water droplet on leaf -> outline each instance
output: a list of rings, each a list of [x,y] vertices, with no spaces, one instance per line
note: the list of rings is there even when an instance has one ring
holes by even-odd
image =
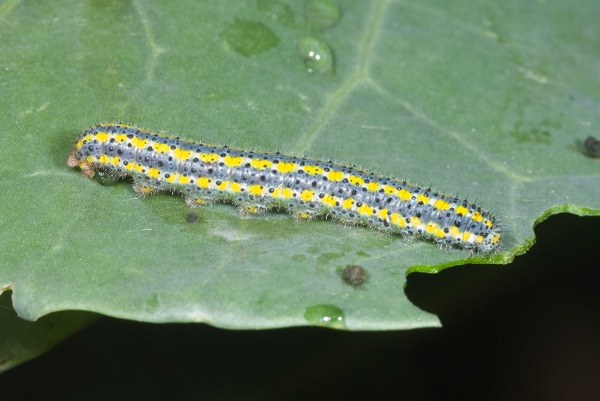
[[[291,25],[293,22],[293,13],[289,5],[281,3],[275,0],[258,0],[257,4],[257,8],[262,11],[271,18],[285,25]]]
[[[279,39],[272,30],[265,25],[259,22],[255,22],[246,20],[237,19],[233,22],[227,23],[220,36],[237,52],[242,55],[247,56],[255,55],[269,50],[278,44]]]
[[[320,326],[339,329],[346,329],[344,312],[337,306],[329,304],[323,304],[321,305],[315,305],[306,308],[304,316],[308,323],[315,326]]]
[[[314,72],[322,74],[328,74],[333,72],[333,66],[334,60],[332,51],[327,42],[313,36],[305,36],[299,39],[298,51],[303,60],[309,73],[313,73]]]
[[[305,13],[307,21],[312,29],[322,30],[330,27],[336,24],[340,18],[341,12],[337,3],[332,0],[307,0],[305,4]]]
[[[111,186],[116,184],[119,180],[120,179],[118,175],[113,173],[113,172],[101,169],[97,169],[94,177],[95,181],[99,183],[100,185],[105,186]]]

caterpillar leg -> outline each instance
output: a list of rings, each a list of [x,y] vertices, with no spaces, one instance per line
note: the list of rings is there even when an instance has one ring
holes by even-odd
[[[150,195],[158,191],[155,188],[148,186],[142,184],[142,183],[135,182],[131,185],[136,193],[142,196],[145,196]]]
[[[199,198],[185,197],[185,201],[188,206],[192,208],[196,208],[200,206],[204,206],[212,204],[211,203],[211,201],[207,199]]]
[[[297,222],[303,221],[307,221],[313,219],[317,214],[312,212],[306,211],[293,211],[292,213],[293,219]]]
[[[240,212],[242,216],[255,215],[264,214],[267,210],[266,208],[260,205],[251,204],[247,204],[247,205],[242,204],[241,206],[240,204]]]

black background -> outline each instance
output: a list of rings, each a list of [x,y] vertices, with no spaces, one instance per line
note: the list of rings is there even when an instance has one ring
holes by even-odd
[[[388,332],[345,332],[316,328],[297,328],[262,331],[227,331],[200,324],[147,324],[104,318],[70,338],[46,354],[0,375],[0,400],[43,399],[47,400],[162,399],[252,400],[359,399],[446,400],[600,400],[600,217],[580,218],[569,214],[552,217],[536,227],[537,244],[525,255],[519,257],[509,266],[463,266],[451,268],[435,275],[410,274],[405,292],[414,304],[441,317],[443,328]]]

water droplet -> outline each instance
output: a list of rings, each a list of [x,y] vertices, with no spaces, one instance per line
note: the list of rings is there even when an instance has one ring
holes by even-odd
[[[257,8],[262,11],[271,18],[285,25],[291,25],[293,22],[293,13],[289,5],[281,3],[275,0],[258,0],[257,4]]]
[[[304,316],[308,323],[315,326],[320,326],[338,329],[346,329],[344,312],[337,306],[330,304],[323,304],[321,305],[315,305],[306,308]]]
[[[296,262],[302,262],[306,260],[306,256],[303,254],[296,254],[292,256],[291,259]]]
[[[220,35],[235,51],[242,55],[247,56],[255,55],[269,50],[278,44],[279,39],[272,30],[262,23],[245,20],[237,19],[231,23],[227,23],[225,28]]]
[[[105,186],[111,186],[116,184],[119,180],[120,179],[118,175],[111,172],[107,170],[99,169],[98,168],[94,177],[95,181],[99,183],[100,185]]]
[[[337,3],[332,0],[307,0],[305,4],[305,13],[307,21],[311,27],[311,28],[321,30],[328,28],[336,24],[340,18],[341,11]]]
[[[333,62],[334,64],[333,54],[331,49],[327,42],[313,36],[305,36],[299,39],[298,52],[303,59],[309,73],[316,72],[322,74],[328,74],[333,72]]]
[[[160,301],[159,297],[157,293],[154,293],[146,300],[144,308],[147,312],[155,313],[158,309],[160,306]]]

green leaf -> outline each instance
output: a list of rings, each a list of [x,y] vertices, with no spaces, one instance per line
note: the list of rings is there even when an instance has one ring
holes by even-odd
[[[507,263],[534,244],[533,226],[553,213],[600,214],[600,163],[583,155],[581,145],[586,136],[597,134],[600,87],[596,78],[600,60],[599,3],[593,0],[529,2],[484,2],[332,1],[314,2],[273,1],[167,2],[98,0],[51,2],[5,2],[0,8],[1,176],[0,288],[12,289],[13,304],[20,317],[33,320],[54,311],[81,310],[148,322],[203,322],[226,328],[266,328],[313,324],[352,330],[402,329],[440,325],[437,318],[410,304],[403,289],[408,271],[434,272],[463,263]],[[364,227],[349,227],[326,220],[298,223],[282,212],[243,218],[232,205],[222,204],[196,210],[198,221],[191,223],[182,198],[166,194],[139,199],[126,182],[104,187],[66,166],[67,155],[80,131],[98,122],[122,121],[211,143],[330,159],[469,198],[495,214],[502,224],[505,238],[499,252],[491,256],[441,249],[433,243],[380,234]],[[362,266],[367,273],[364,283],[354,286],[344,282],[342,271],[348,265]]]
[[[96,314],[74,311],[55,313],[41,318],[35,323],[18,318],[11,305],[9,294],[0,295],[0,373],[28,360],[38,356],[54,346],[66,337],[90,324],[98,318]]]

